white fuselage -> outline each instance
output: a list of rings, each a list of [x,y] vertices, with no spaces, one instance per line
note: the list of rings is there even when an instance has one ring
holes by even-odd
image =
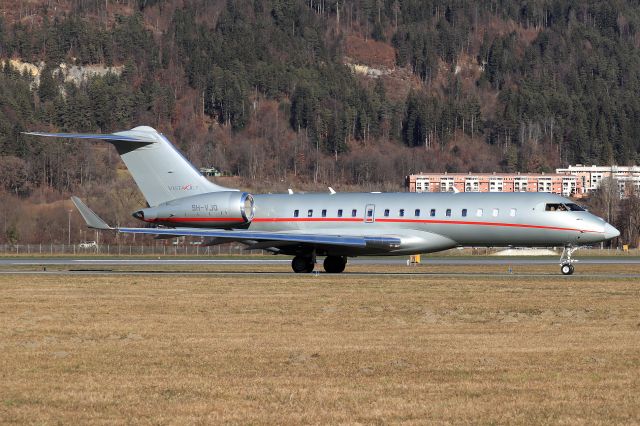
[[[335,194],[314,193],[310,194],[267,194],[254,196],[255,204],[253,219],[241,228],[258,231],[297,233],[323,233],[337,235],[400,236],[402,243],[394,248],[331,249],[330,254],[345,255],[428,253],[460,246],[572,246],[596,243],[615,237],[616,230],[600,218],[586,211],[572,211],[567,208],[550,211],[548,205],[576,206],[572,201],[556,195],[544,193],[339,193]],[[210,228],[221,227],[219,216],[214,217],[205,211],[193,211],[186,203],[184,208],[169,218],[155,218],[154,222],[166,225]],[[225,223],[224,228],[234,228]]]

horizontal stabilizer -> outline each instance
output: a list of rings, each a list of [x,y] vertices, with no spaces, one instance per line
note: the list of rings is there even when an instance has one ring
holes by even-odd
[[[87,224],[89,228],[104,230],[109,230],[114,229],[105,222],[85,204],[77,197],[73,196],[70,198],[80,213]]]
[[[82,139],[95,139],[109,141],[115,141],[136,142],[144,144],[154,143],[154,140],[145,140],[144,138],[115,133],[111,134],[96,134],[74,133],[56,133],[34,132],[24,132],[24,134],[29,135],[43,137],[55,137],[59,138]]]

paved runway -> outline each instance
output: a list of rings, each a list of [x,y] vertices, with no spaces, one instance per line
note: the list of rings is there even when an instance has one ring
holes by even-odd
[[[110,258],[106,259],[46,258],[0,258],[1,274],[87,275],[173,275],[177,276],[194,275],[233,275],[238,276],[259,274],[284,276],[294,274],[287,266],[291,260],[285,256],[272,259],[256,258],[233,259],[205,258],[179,259],[172,258],[160,259],[143,258],[139,259]],[[536,258],[499,258],[441,257],[423,257],[422,265],[558,265],[558,259],[554,257]],[[560,276],[558,272],[536,273],[454,272],[435,272],[427,270],[399,272],[351,272],[347,269],[345,274],[364,276],[419,276],[430,277],[449,276],[472,277],[539,277]],[[283,266],[283,271],[241,271],[210,271],[132,270],[111,270],[110,266],[146,266],[197,265],[201,266],[228,265],[279,265]],[[574,275],[563,277],[567,279],[597,278],[604,279],[640,279],[640,258],[632,257],[599,257],[578,259],[580,264],[638,265],[638,273],[611,273],[591,274],[578,272]],[[405,265],[407,257],[390,257],[388,258],[356,258],[348,260],[351,265]],[[40,266],[42,270],[31,270],[11,269],[11,266]],[[46,266],[64,266],[68,269],[47,270]],[[318,270],[313,273],[300,276],[317,276],[325,273]]]
[[[196,258],[186,259],[164,258],[159,259],[143,258],[138,259],[124,258],[92,259],[62,258],[0,258],[0,266],[34,265],[38,266],[57,265],[78,267],[87,266],[140,266],[194,265],[254,265],[289,264],[291,260],[286,257],[275,257],[271,259],[257,258],[253,259],[249,258],[236,259],[226,258]],[[546,257],[526,258],[521,257],[505,258],[492,258],[484,257],[480,258],[462,257],[428,257],[422,256],[422,263],[426,265],[534,265],[559,264],[559,257]],[[636,264],[640,266],[640,257],[610,257],[577,258],[579,264]],[[371,258],[349,258],[349,264],[358,265],[405,265],[408,257]]]

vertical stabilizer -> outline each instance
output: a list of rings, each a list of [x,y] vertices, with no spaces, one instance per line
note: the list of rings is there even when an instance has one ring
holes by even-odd
[[[130,130],[109,134],[80,134],[58,133],[44,133],[34,132],[29,134],[40,136],[85,139],[98,139],[105,140],[113,144],[150,206],[156,206],[162,203],[176,199],[204,193],[235,190],[217,185],[206,178],[161,134],[151,127],[145,126],[140,126]]]

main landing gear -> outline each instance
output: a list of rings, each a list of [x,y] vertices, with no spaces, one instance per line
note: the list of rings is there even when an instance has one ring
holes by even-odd
[[[313,271],[315,264],[315,256],[311,255],[304,256],[302,255],[296,255],[293,259],[291,263],[292,268],[295,273],[309,273]],[[347,258],[343,256],[327,256],[322,264],[327,273],[340,273],[344,271],[347,262]]]
[[[324,261],[323,265],[326,272],[329,273],[340,273],[344,271],[347,262],[347,258],[343,256],[327,256]]]
[[[291,264],[292,268],[295,273],[309,273],[313,271],[315,264],[315,256],[308,256],[296,255],[292,260]]]
[[[581,247],[568,247],[570,246],[564,248],[560,259],[561,273],[564,275],[571,275],[574,273],[574,269],[573,262],[575,262],[571,257],[574,252]]]

